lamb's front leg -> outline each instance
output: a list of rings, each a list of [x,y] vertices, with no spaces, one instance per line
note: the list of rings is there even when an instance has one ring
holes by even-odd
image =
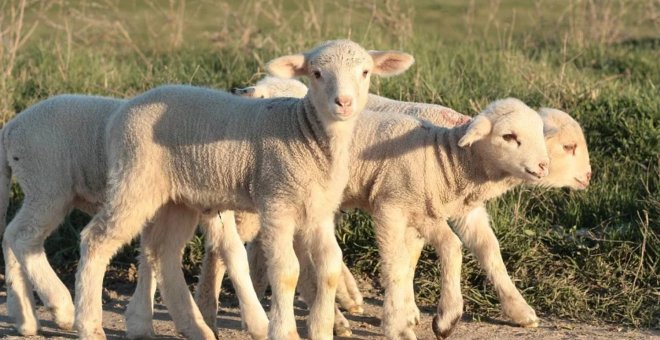
[[[373,214],[375,224],[377,241],[381,258],[381,279],[385,292],[383,304],[383,319],[382,324],[385,336],[389,339],[416,339],[416,336],[404,314],[407,312],[405,303],[407,282],[409,278],[409,268],[410,260],[408,251],[401,251],[401,246],[405,244],[405,235],[408,222],[408,215],[403,209],[388,205],[378,207]]]
[[[268,331],[268,319],[266,313],[261,305],[253,287],[249,273],[247,252],[240,236],[234,219],[234,215],[232,211],[227,211],[222,213],[222,220],[220,223],[221,232],[216,235],[215,243],[219,245],[221,257],[226,265],[229,276],[233,284],[240,302],[241,313],[243,321],[247,330],[253,339],[266,339]]]
[[[447,337],[452,333],[461,317],[463,312],[463,302],[460,283],[462,261],[461,242],[448,226],[446,220],[430,220],[420,232],[436,250],[442,269],[442,290],[440,299],[437,309],[437,314],[433,320],[432,327],[435,334],[438,339],[442,339]]]
[[[523,327],[538,327],[539,319],[512,282],[508,274],[502,259],[498,242],[489,224],[489,216],[484,207],[478,207],[462,217],[455,219],[455,230],[469,250],[473,253],[495,287],[502,305],[503,313],[507,316],[516,324]]]
[[[300,263],[300,278],[297,289],[300,295],[310,309],[316,298],[317,290],[317,274],[311,261],[310,253],[305,242],[304,243],[301,237],[297,237],[294,244],[295,251]],[[335,336],[346,337],[350,337],[352,334],[350,324],[338,308],[335,308],[334,325],[333,327]],[[341,284],[342,279],[338,280]]]
[[[421,318],[421,313],[415,302],[414,279],[416,266],[426,241],[420,234],[415,227],[409,226],[406,230],[406,248],[408,252],[410,262],[409,266],[408,277],[406,280],[406,295],[405,299],[406,307],[406,317],[408,318],[408,322],[411,326],[420,324]]]
[[[342,264],[342,252],[336,240],[334,232],[335,227],[334,220],[334,215],[332,213],[320,217],[303,231],[303,236],[306,248],[309,252],[313,267],[316,274],[316,294],[311,307],[308,321],[309,337],[313,339],[332,339],[334,323],[335,299],[338,282],[341,278]]]
[[[260,214],[262,228],[260,236],[263,250],[268,268],[267,272],[272,292],[272,301],[268,334],[270,339],[296,340],[300,339],[297,331],[293,307],[295,291],[299,274],[299,264],[293,246],[293,241],[296,221],[298,220],[296,210],[274,204],[267,204],[268,209],[261,209]]]

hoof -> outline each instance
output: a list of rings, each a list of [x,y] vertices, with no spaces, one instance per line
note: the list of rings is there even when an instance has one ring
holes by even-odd
[[[37,322],[37,324],[27,325],[28,324],[19,325],[15,325],[14,327],[20,335],[25,336],[36,336],[39,330],[39,326]]]
[[[421,313],[418,307],[413,303],[409,306],[409,317],[408,324],[411,326],[418,326],[421,321]]]
[[[74,327],[74,313],[72,309],[71,313],[60,313],[54,312],[53,315],[53,320],[61,330],[72,330]]]
[[[439,315],[435,315],[433,319],[432,324],[432,329],[437,339],[444,339],[450,336],[453,332],[461,316],[458,316],[451,321],[448,326],[444,327],[440,325],[441,321]]]
[[[127,322],[126,325],[127,326],[126,333],[126,337],[129,339],[151,339],[155,337],[155,333],[151,323],[144,324],[138,325],[135,323],[131,323]]]
[[[536,319],[528,321],[530,322],[524,323],[519,324],[520,327],[527,328],[537,328],[539,325],[540,321],[537,317]]]
[[[85,331],[79,330],[78,334],[80,339],[89,340],[105,340],[106,338],[105,334],[102,329],[94,329],[96,330],[89,331]]]
[[[503,309],[504,313],[512,322],[518,326],[526,328],[534,328],[538,327],[539,323],[539,319],[536,315],[534,309],[529,306],[522,298],[520,301],[521,302],[508,304],[506,308]]]
[[[334,330],[334,332],[335,336],[342,337],[348,337],[352,336],[352,331],[350,328],[342,327],[344,326],[340,327],[336,327]]]
[[[360,315],[364,314],[364,310],[362,306],[358,305],[356,305],[347,309],[348,313],[352,315]]]

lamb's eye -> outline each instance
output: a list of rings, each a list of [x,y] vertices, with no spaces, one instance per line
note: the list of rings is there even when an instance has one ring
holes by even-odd
[[[319,71],[314,71],[313,74],[316,79],[320,79],[321,77],[321,72]]]
[[[563,148],[565,152],[575,155],[576,150],[577,146],[577,144],[571,144],[567,145],[563,145]]]
[[[364,78],[365,77],[366,78],[369,73],[369,72],[368,70],[364,70],[362,74]]]
[[[516,134],[510,133],[502,136],[503,139],[508,142],[515,141],[517,138]]]
[[[510,133],[502,136],[503,139],[507,142],[516,142],[519,147],[521,144],[516,134],[514,133]]]

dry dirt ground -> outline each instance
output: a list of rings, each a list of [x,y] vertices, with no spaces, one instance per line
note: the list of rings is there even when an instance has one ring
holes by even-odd
[[[449,339],[619,339],[660,339],[660,331],[630,330],[610,325],[590,325],[555,319],[544,319],[538,329],[525,329],[511,326],[502,320],[471,321],[469,317],[465,317]],[[121,289],[122,294],[111,291],[106,296],[104,307],[104,326],[108,339],[123,339],[125,329],[123,315],[129,296],[130,289]],[[379,329],[381,302],[374,294],[367,294],[364,316],[348,316],[353,328],[353,339],[382,339]],[[219,339],[249,339],[247,333],[241,331],[240,317],[236,302],[223,296],[222,308],[218,315]],[[46,309],[40,305],[38,311],[42,328],[40,336],[30,337],[26,339],[76,339],[75,333],[57,329]],[[181,339],[182,337],[177,333],[165,307],[160,303],[155,307],[154,326],[158,339]],[[6,301],[6,292],[3,288],[0,292],[0,336],[4,339],[22,339],[11,326],[11,319],[7,316]],[[419,339],[436,339],[431,331],[432,307],[424,310],[421,324],[416,327],[416,333]],[[304,321],[306,313],[303,303],[297,303],[296,308],[299,332],[305,336]],[[267,300],[264,305],[268,308]]]

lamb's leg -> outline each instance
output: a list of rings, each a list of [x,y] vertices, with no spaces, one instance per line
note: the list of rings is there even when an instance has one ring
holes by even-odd
[[[336,300],[341,306],[351,314],[362,314],[364,311],[363,306],[363,298],[354,277],[344,262],[342,264],[342,271],[341,278],[338,283]]]
[[[247,249],[249,262],[250,274],[254,288],[258,298],[263,299],[268,285],[268,281],[266,261],[262,248],[261,238],[259,236],[247,245]]]
[[[57,227],[71,207],[69,200],[58,200],[46,202],[27,199],[19,212],[7,228],[3,242],[10,247],[13,254],[6,254],[10,259],[14,255],[27,279],[34,287],[44,304],[51,312],[57,325],[63,329],[72,329],[74,320],[74,309],[71,296],[65,285],[61,282],[48,262],[43,246],[45,240]],[[31,333],[36,331],[36,320],[31,320],[30,312],[24,310],[16,312],[17,320],[17,329]],[[29,306],[25,303],[31,299],[32,291],[19,288],[24,295],[14,301],[22,301],[14,306]],[[19,272],[13,269],[7,269],[12,275]],[[17,288],[22,286],[17,282]]]
[[[202,264],[201,274],[195,295],[195,300],[203,316],[206,323],[211,329],[216,330],[217,328],[216,324],[219,300],[219,296],[222,282],[226,268],[220,253],[220,246],[216,241],[222,232],[222,223],[217,215],[211,218],[204,216],[200,225],[205,235],[205,253]]]
[[[538,327],[539,319],[512,282],[508,274],[502,259],[498,242],[489,224],[489,217],[484,207],[479,207],[462,217],[455,220],[455,230],[469,250],[473,253],[495,287],[502,305],[503,311],[514,323],[523,327]]]
[[[381,281],[385,291],[383,305],[383,319],[382,323],[385,337],[389,339],[416,339],[416,335],[409,325],[406,317],[401,314],[406,312],[405,307],[406,289],[407,285],[406,281],[409,277],[409,253],[406,251],[400,252],[401,246],[405,244],[405,235],[408,222],[408,216],[403,210],[395,206],[379,206],[373,213],[379,250],[381,257]]]
[[[335,227],[334,220],[334,214],[330,213],[326,216],[320,216],[307,227],[303,234],[303,238],[306,248],[310,254],[313,267],[316,274],[316,295],[310,309],[308,321],[309,337],[315,339],[332,339],[333,319],[335,308],[335,302],[336,288],[341,275],[342,254],[334,234]]]
[[[132,339],[143,338],[152,338],[155,334],[152,323],[153,315],[154,297],[156,290],[156,279],[149,263],[143,253],[139,257],[138,280],[135,292],[131,298],[124,315],[125,317],[127,337]],[[153,228],[153,225],[149,225],[145,228]],[[144,240],[140,242],[143,244]]]
[[[295,209],[289,209],[271,204],[268,208],[260,211],[260,218],[262,222],[261,237],[262,245],[268,268],[267,272],[272,292],[272,299],[269,329],[269,339],[295,340],[299,338],[296,326],[293,307],[295,291],[299,274],[299,263],[293,248],[293,240],[295,229],[296,214]]]
[[[415,302],[414,281],[415,273],[415,269],[425,243],[425,240],[414,227],[408,227],[406,230],[406,249],[408,250],[410,262],[409,267],[408,276],[405,283],[406,285],[406,294],[405,299],[408,321],[410,325],[419,325],[421,318],[421,313]]]
[[[8,239],[5,233],[3,241],[3,249],[5,264],[5,280],[7,288],[7,308],[9,316],[14,320],[14,326],[19,333],[24,336],[36,335],[39,329],[39,324],[35,309],[35,303],[33,295],[33,288],[24,272],[22,270],[21,266],[8,243]]]
[[[161,294],[171,316],[176,326],[177,330],[189,338],[215,340],[215,333],[206,324],[197,306],[194,302],[186,283],[181,268],[182,255],[187,241],[191,239],[193,235],[199,220],[199,214],[190,208],[172,203],[169,203],[159,210],[153,221],[153,227],[143,230],[143,236],[145,255],[154,271]]]
[[[219,246],[222,258],[227,267],[228,274],[233,284],[240,302],[242,318],[246,328],[253,339],[263,339],[267,338],[268,328],[268,318],[254,290],[249,273],[247,253],[245,247],[237,230],[234,218],[233,211],[227,211],[222,213],[222,222],[219,218],[215,221],[219,224],[217,227],[222,229],[215,241]]]
[[[313,267],[311,260],[310,254],[307,250],[304,241],[298,236],[294,245],[295,246],[296,254],[300,263],[300,278],[297,289],[303,299],[310,309],[316,297],[317,286],[316,281],[317,274]],[[333,328],[335,336],[346,337],[350,337],[352,333],[349,322],[337,307],[335,307],[335,315]]]
[[[107,199],[103,209],[97,214],[93,218],[81,233],[81,255],[76,280],[75,309],[75,322],[79,337],[83,339],[106,339],[102,326],[102,281],[107,266],[112,256],[125,244],[138,235],[144,225],[155,213],[164,202],[156,198],[165,196],[154,192],[155,185],[142,180],[146,176],[127,176],[130,180],[109,191],[111,195]],[[149,192],[153,195],[147,199],[139,194],[143,192]]]
[[[460,283],[462,260],[461,243],[457,236],[451,230],[445,220],[437,220],[433,221],[429,221],[429,226],[421,230],[422,236],[426,238],[431,245],[435,247],[442,269],[442,290],[440,299],[437,309],[437,314],[433,320],[432,327],[435,334],[438,339],[447,337],[452,333],[461,317],[463,310],[463,302]]]

